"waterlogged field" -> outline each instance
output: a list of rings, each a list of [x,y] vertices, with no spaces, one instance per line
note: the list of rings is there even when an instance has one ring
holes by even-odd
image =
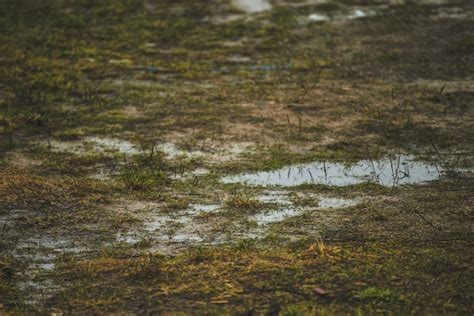
[[[474,4],[470,0],[422,1],[249,1],[83,0],[69,1],[3,0],[0,9],[0,314],[266,314],[275,315],[472,314],[474,310],[474,53]]]

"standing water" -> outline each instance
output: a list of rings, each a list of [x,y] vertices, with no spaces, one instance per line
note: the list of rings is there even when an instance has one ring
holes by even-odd
[[[232,5],[238,9],[243,11],[247,13],[256,13],[266,11],[271,9],[272,7],[268,0],[232,0]]]
[[[316,162],[289,166],[273,171],[267,171],[222,177],[222,183],[243,183],[256,186],[269,186],[273,185],[284,186],[295,186],[303,184],[318,184],[338,186],[344,186],[353,185],[366,182],[373,182],[385,186],[393,186],[405,184],[416,184],[439,179],[442,169],[436,165],[414,160],[413,156],[401,155],[396,157],[387,157],[381,160],[364,160],[352,165],[346,165],[342,163],[328,162]]]

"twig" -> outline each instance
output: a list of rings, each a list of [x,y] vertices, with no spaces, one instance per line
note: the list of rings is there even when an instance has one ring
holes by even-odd
[[[419,216],[422,220],[434,229],[438,230],[442,230],[434,226],[432,222],[428,221],[421,213],[417,212],[414,213]]]

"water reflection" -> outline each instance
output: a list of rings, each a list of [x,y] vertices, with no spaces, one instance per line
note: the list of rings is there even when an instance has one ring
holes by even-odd
[[[266,11],[271,9],[272,7],[268,0],[232,0],[232,5],[238,9],[247,13],[254,13]]]
[[[249,185],[274,186],[294,186],[304,184],[320,184],[336,186],[345,186],[358,184],[366,182],[372,182],[387,186],[394,186],[406,184],[416,184],[436,180],[440,178],[442,169],[438,165],[415,160],[413,156],[405,155],[400,155],[395,157],[390,156],[378,161],[370,160],[366,160],[350,165],[334,162],[316,162],[289,166],[273,171],[266,171],[254,173],[247,173],[231,176],[222,177],[222,183],[244,183]]]

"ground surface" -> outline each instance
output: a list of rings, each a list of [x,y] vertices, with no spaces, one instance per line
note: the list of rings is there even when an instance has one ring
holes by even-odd
[[[474,6],[471,1],[275,1],[271,2],[225,1],[43,1],[25,0],[0,2],[0,314],[54,313],[207,314],[472,314],[474,307],[474,208]]]

